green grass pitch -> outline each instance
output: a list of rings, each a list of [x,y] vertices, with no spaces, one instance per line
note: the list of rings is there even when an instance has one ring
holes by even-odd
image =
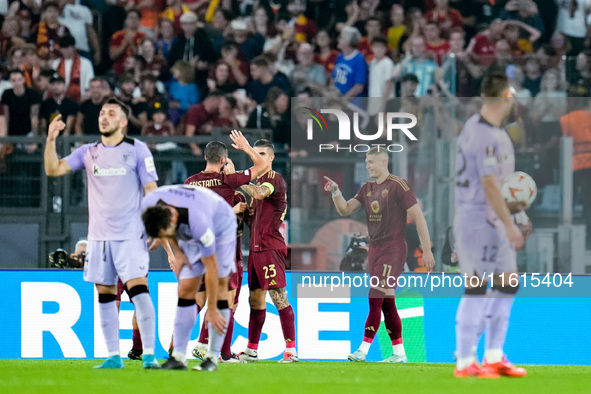
[[[222,364],[217,372],[141,370],[141,362],[125,360],[125,368],[121,370],[93,370],[93,366],[99,364],[101,360],[0,360],[0,392],[5,393],[199,393],[362,393],[565,393],[591,393],[591,366],[528,366],[528,375],[524,378],[505,378],[490,380],[453,378],[453,364],[390,364],[335,362],[302,362],[294,364],[279,364],[275,362],[262,362],[247,364]],[[189,366],[198,365],[197,361],[191,361]]]

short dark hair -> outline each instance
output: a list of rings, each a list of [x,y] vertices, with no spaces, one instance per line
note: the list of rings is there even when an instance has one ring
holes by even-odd
[[[72,35],[68,34],[64,36],[59,40],[59,44],[60,48],[67,48],[73,46],[77,45],[76,44],[75,38]]]
[[[266,57],[265,57],[261,55],[256,57],[252,60],[251,65],[253,65],[259,67],[263,67],[268,68],[269,66],[269,62]]]
[[[504,72],[498,71],[494,71],[484,76],[481,85],[481,93],[484,97],[489,98],[502,97],[504,91],[510,87],[509,77]]]
[[[219,163],[223,157],[227,157],[228,153],[227,147],[224,143],[217,141],[210,141],[206,146],[204,151],[204,155],[208,163]]]
[[[129,14],[134,13],[141,19],[141,11],[137,8],[132,8],[127,11],[126,16],[126,18]]]
[[[266,139],[259,139],[254,143],[253,147],[258,147],[267,148],[274,152],[274,146],[272,142]]]
[[[43,3],[42,10],[44,13],[47,9],[52,7],[57,9],[59,12],[60,8],[59,5],[57,1],[47,1]]]
[[[379,36],[374,37],[371,42],[372,45],[377,44],[381,44],[387,47],[388,45],[388,40],[385,36],[381,35],[377,35]]]
[[[9,76],[13,74],[19,74],[23,76],[23,77],[25,76],[23,71],[19,69],[12,69],[11,71],[10,69]]]
[[[119,106],[127,118],[128,118],[131,112],[130,108],[123,102],[116,97],[114,96],[113,96],[109,98],[102,104],[105,105],[112,104],[117,105]]]
[[[229,103],[230,108],[235,109],[237,106],[237,100],[232,95],[228,94],[227,94],[222,97]]]
[[[146,234],[150,237],[156,238],[159,237],[161,231],[167,228],[170,224],[172,218],[172,214],[170,210],[164,205],[156,205],[146,209],[146,210],[142,215],[142,220],[145,226]]]

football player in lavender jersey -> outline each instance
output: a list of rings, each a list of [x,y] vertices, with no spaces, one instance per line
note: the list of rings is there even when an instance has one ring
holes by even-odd
[[[228,286],[229,276],[236,271],[235,257],[237,226],[236,215],[230,205],[216,193],[206,188],[186,185],[162,186],[146,196],[142,202],[142,217],[148,236],[170,242],[173,253],[172,267],[178,280],[178,301],[174,327],[173,350],[171,357],[162,365],[162,369],[186,369],[186,352],[191,332],[198,316],[195,297],[203,276],[205,274],[207,305],[206,319],[209,323],[209,349],[203,361],[195,370],[213,371],[217,369],[218,358],[225,338],[227,325],[231,315]]]
[[[350,200],[345,200],[338,186],[332,179],[324,177],[328,181],[324,189],[331,192],[333,201],[340,216],[349,216],[363,207],[366,215],[370,240],[368,258],[370,276],[378,278],[379,285],[369,289],[369,313],[366,321],[363,340],[358,350],[348,356],[349,361],[363,362],[379,328],[383,311],[385,326],[391,340],[393,355],[382,361],[390,363],[406,363],[407,359],[402,339],[402,324],[396,308],[394,293],[397,280],[403,270],[408,250],[405,235],[407,216],[411,217],[416,224],[423,252],[423,262],[426,268],[431,269],[435,263],[431,248],[431,244],[428,227],[421,209],[412,189],[404,179],[389,173],[388,168],[388,152],[376,146],[367,152],[365,162],[370,178],[374,179],[363,184],[356,195]]]
[[[156,189],[158,178],[150,150],[143,142],[126,137],[125,132],[128,122],[129,108],[117,99],[109,99],[102,107],[99,117],[100,141],[83,145],[61,160],[56,154],[56,139],[65,126],[59,114],[49,126],[44,155],[45,172],[48,176],[57,177],[85,168],[87,174],[89,219],[87,255],[84,270],[84,280],[96,284],[101,322],[109,357],[99,368],[123,368],[119,346],[119,321],[116,301],[118,276],[129,290],[129,295],[135,306],[137,320],[143,341],[143,368],[158,368],[159,364],[154,356],[155,336],[155,311],[147,286],[147,277],[149,265],[149,256],[141,217],[140,204],[143,196]]]
[[[516,253],[524,244],[524,237],[511,218],[511,212],[525,209],[522,203],[507,204],[501,193],[500,188],[504,178],[513,172],[515,164],[514,150],[510,137],[503,128],[504,121],[514,108],[514,94],[507,76],[503,73],[494,72],[484,77],[480,91],[484,101],[481,111],[467,120],[458,139],[457,170],[455,200],[455,214],[453,226],[461,272],[468,276],[464,295],[459,304],[456,317],[456,349],[457,365],[454,376],[491,378],[504,376],[524,376],[527,372],[522,368],[517,368],[507,361],[503,351],[511,308],[519,285],[509,281],[510,274],[517,272]],[[482,332],[482,327],[487,328],[485,359],[483,367],[477,364],[473,351]],[[493,275],[493,285],[487,296],[487,278]]]

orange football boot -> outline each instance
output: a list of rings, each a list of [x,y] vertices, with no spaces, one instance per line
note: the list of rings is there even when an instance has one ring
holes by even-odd
[[[460,378],[474,377],[481,378],[498,378],[501,376],[494,371],[486,368],[481,367],[475,362],[468,367],[464,369],[460,370],[456,369],[454,372],[455,377]]]
[[[485,360],[483,367],[498,374],[503,376],[516,377],[521,377],[526,376],[527,372],[524,368],[520,368],[516,367],[511,363],[504,357],[502,361],[495,363],[487,363]]]

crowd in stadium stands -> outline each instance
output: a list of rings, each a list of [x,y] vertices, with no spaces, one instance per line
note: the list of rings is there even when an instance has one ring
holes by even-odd
[[[516,89],[519,105],[518,117],[510,132],[519,152],[535,152],[548,158],[535,176],[540,186],[556,182],[558,143],[561,134],[560,117],[573,110],[567,107],[567,97],[589,97],[591,92],[591,36],[588,32],[591,3],[581,0],[174,0],[11,0],[4,11],[0,33],[0,60],[2,65],[0,135],[44,135],[50,117],[59,111],[68,124],[64,134],[97,134],[96,117],[103,98],[114,93],[132,108],[128,135],[207,135],[215,127],[247,127],[271,129],[275,146],[295,158],[313,153],[292,146],[290,125],[290,97],[380,97],[380,104],[367,109],[370,117],[382,110],[419,110],[429,103],[427,96],[452,98],[460,121],[478,110],[479,99],[459,99],[478,96],[479,82],[487,70],[504,69]],[[439,124],[436,138],[453,136],[462,126],[443,127]],[[192,144],[190,152],[202,156],[202,147]]]

